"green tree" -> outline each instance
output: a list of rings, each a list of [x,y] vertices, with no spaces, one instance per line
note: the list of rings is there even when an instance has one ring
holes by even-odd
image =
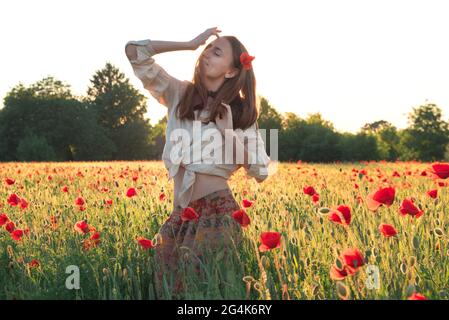
[[[57,161],[80,160],[101,160],[110,158],[115,146],[107,137],[103,128],[97,125],[95,111],[88,103],[79,101],[71,94],[69,86],[51,77],[47,77],[30,86],[26,87],[21,83],[8,92],[4,100],[5,106],[0,114],[1,141],[0,146],[0,156],[2,161],[17,161],[17,149],[20,141],[26,137],[25,129],[29,128],[36,136],[46,138],[47,144],[53,148]]]
[[[427,103],[412,109],[414,110],[408,115],[409,127],[402,133],[401,138],[402,160],[409,160],[434,161],[444,159],[446,147],[449,141],[449,124],[442,119],[442,110],[435,104],[431,103]]]
[[[260,106],[258,122],[259,128],[264,129],[276,129],[280,130],[282,127],[282,116],[272,107],[267,99],[263,97],[260,97]]]
[[[279,136],[279,160],[284,161],[295,161],[300,160],[314,162],[328,162],[337,160],[340,156],[340,151],[338,148],[339,135],[334,129],[332,123],[323,119],[321,114],[310,114],[306,120],[302,119],[293,113],[287,113],[283,122],[283,129]]]
[[[260,96],[260,107],[258,121],[257,121],[260,129],[266,129],[266,143],[265,145],[267,154],[271,154],[270,147],[271,149],[270,140],[270,130],[278,130],[278,136],[279,138],[279,133],[282,128],[282,121],[283,119],[281,115],[270,105],[269,101],[265,98]]]
[[[332,123],[323,119],[321,113],[309,114],[305,122],[304,137],[299,137],[302,141],[302,146],[300,150],[300,159],[305,161],[320,162],[329,162],[337,160],[340,158],[340,151],[338,148],[339,134],[335,131]]]
[[[376,160],[380,159],[379,153],[375,136],[361,132],[356,134],[348,133],[342,133],[339,140],[338,147],[340,152],[340,156],[339,160],[344,161]]]
[[[302,146],[301,136],[304,136],[305,132],[305,121],[298,116],[294,113],[290,112],[286,112],[284,118],[282,122],[282,126],[283,130],[280,131],[279,136],[279,146],[278,155],[279,161],[296,161],[300,159],[300,150]]]
[[[164,116],[156,125],[152,127],[150,136],[151,146],[151,154],[150,158],[152,159],[159,160],[162,158],[162,155],[165,144],[165,135],[167,123],[167,116]]]
[[[148,119],[143,119],[146,112],[146,97],[133,87],[123,73],[117,68],[108,62],[105,67],[94,74],[87,92],[87,99],[95,108],[98,122],[107,132],[108,137],[113,141],[116,147],[116,151],[113,155],[113,159],[119,160],[123,158],[127,160],[149,158],[151,154],[150,132],[151,126]]]
[[[20,140],[16,152],[16,156],[18,161],[53,161],[57,160],[56,155],[52,147],[48,144],[46,138],[37,136],[28,128],[26,128],[24,138]]]
[[[365,134],[375,137],[377,144],[378,152],[378,156],[382,159],[393,161],[399,158],[400,152],[399,144],[400,142],[400,137],[398,132],[395,126],[388,122],[384,120],[378,121],[366,124],[362,128],[360,133]]]

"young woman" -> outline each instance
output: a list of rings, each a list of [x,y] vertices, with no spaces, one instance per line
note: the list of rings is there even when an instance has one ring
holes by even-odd
[[[249,175],[253,177],[260,183],[268,177],[268,166],[271,160],[266,153],[263,140],[257,126],[258,110],[256,98],[256,82],[251,63],[252,57],[238,39],[232,36],[219,36],[220,31],[216,27],[208,29],[190,41],[180,42],[150,40],[128,41],[125,50],[135,75],[142,81],[143,85],[159,103],[167,107],[167,118],[166,141],[162,157],[169,174],[169,179],[174,179],[174,207],[172,213],[161,227],[156,256],[164,270],[175,274],[180,262],[179,258],[184,255],[179,248],[187,249],[199,258],[205,249],[214,249],[218,244],[241,241],[240,226],[232,216],[240,207],[226,181],[238,169],[243,166]],[[159,65],[155,62],[153,56],[160,53],[179,50],[195,50],[215,34],[216,39],[207,45],[197,60],[192,81],[181,81],[170,75]],[[203,152],[211,141],[203,137],[208,132],[213,132],[214,156]],[[194,161],[194,150],[201,151],[201,161]],[[225,162],[222,154],[220,159],[220,151],[225,153]],[[182,146],[177,142],[182,137]],[[201,136],[195,135],[195,131],[201,133]]]

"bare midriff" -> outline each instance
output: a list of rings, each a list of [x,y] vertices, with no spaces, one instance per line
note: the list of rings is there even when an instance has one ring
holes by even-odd
[[[219,176],[199,173],[195,173],[196,177],[193,187],[192,196],[190,201],[196,200],[216,191],[227,189],[230,189],[226,179]],[[174,194],[178,195],[181,187],[185,171],[185,168],[180,164],[178,174],[174,178]],[[213,99],[210,97],[208,97],[206,109],[208,109]],[[174,206],[178,206],[177,200],[175,195]],[[200,120],[195,117],[195,120]]]
[[[195,173],[196,177],[195,182],[193,186],[192,196],[190,201],[196,200],[201,198],[209,194],[219,190],[230,189],[226,179],[219,176],[199,173]],[[174,194],[177,195],[181,187],[185,171],[185,167],[180,166],[177,174],[174,178]],[[177,199],[176,195],[174,201],[174,206],[178,206]]]

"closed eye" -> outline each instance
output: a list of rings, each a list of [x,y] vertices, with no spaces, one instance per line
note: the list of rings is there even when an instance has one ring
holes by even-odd
[[[219,49],[221,48],[216,47],[217,51],[216,49],[214,52],[216,56],[221,56],[217,53],[223,50]],[[212,45],[210,44],[206,46],[206,50],[207,49]]]

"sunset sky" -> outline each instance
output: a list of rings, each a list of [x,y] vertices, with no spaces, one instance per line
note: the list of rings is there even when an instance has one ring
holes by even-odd
[[[407,124],[407,113],[427,100],[441,106],[445,120],[449,117],[449,21],[446,1],[421,0],[331,1],[318,0],[310,1],[236,1],[184,1],[178,0],[150,1],[116,1],[33,0],[0,1],[0,38],[2,42],[0,57],[0,85],[1,107],[6,93],[20,82],[28,85],[50,75],[71,85],[75,94],[85,94],[92,75],[109,61],[119,68],[144,95],[148,96],[148,116],[153,124],[165,114],[166,109],[157,103],[134,75],[124,51],[126,41],[146,39],[176,41],[189,41],[210,27],[218,27],[224,35],[236,35],[255,58],[253,65],[257,80],[258,94],[266,97],[279,112],[294,112],[303,117],[310,113],[321,112],[324,118],[333,122],[337,130],[355,132],[366,123],[384,119],[403,129]],[[191,80],[196,59],[204,46],[194,51],[177,51],[156,55],[154,59],[172,75],[182,80]]]

